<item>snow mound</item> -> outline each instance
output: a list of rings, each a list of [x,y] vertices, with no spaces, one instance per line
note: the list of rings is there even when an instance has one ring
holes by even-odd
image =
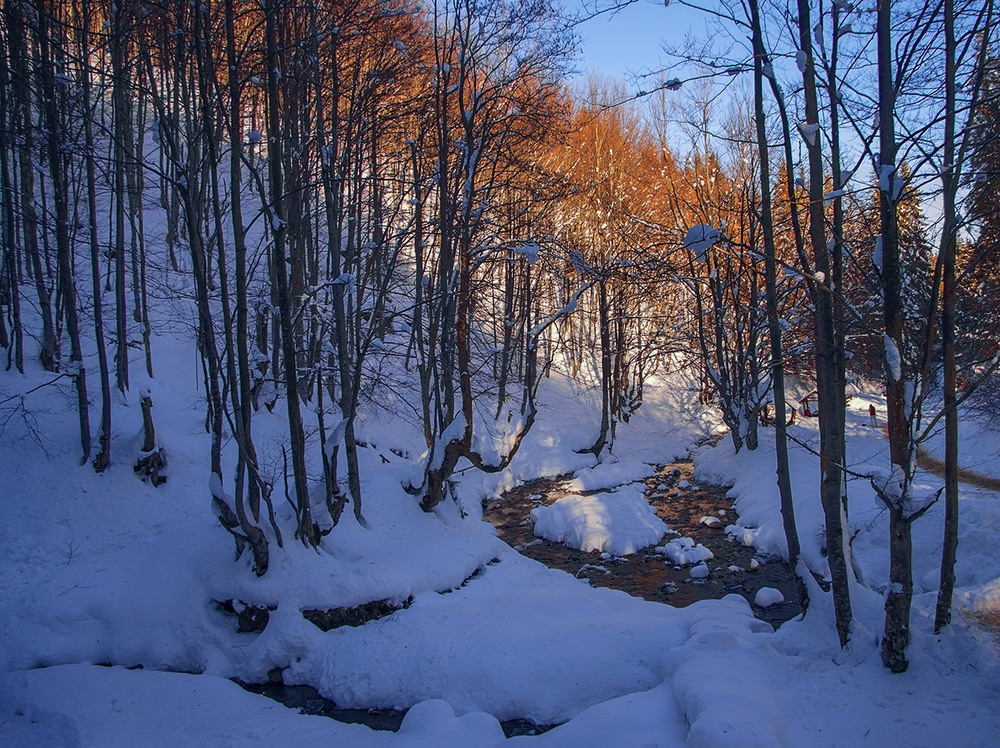
[[[615,463],[602,463],[595,466],[577,471],[573,478],[566,483],[566,490],[578,492],[608,490],[626,484],[641,481],[654,474],[655,470],[651,465],[642,462],[632,461],[623,461]]]
[[[690,575],[692,579],[707,579],[710,573],[708,566],[705,562],[701,562],[690,570]]]
[[[706,561],[714,557],[713,552],[701,544],[696,544],[692,538],[688,537],[672,538],[662,550],[674,565],[686,565]]]
[[[754,599],[754,604],[762,608],[767,608],[779,603],[784,602],[783,594],[777,589],[769,587],[762,587],[757,592]]]
[[[636,488],[626,488],[614,493],[603,493],[590,496],[566,496],[547,507],[537,507],[530,512],[536,536],[585,551],[605,551],[614,555],[633,553],[640,548],[657,544],[669,530],[666,524],[656,516],[655,510]]]
[[[755,547],[759,530],[756,528],[749,528],[738,525],[729,525],[726,529],[726,534],[732,537],[743,545],[749,547]]]

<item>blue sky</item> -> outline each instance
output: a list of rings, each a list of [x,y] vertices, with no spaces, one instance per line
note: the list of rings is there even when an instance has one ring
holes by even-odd
[[[665,8],[663,0],[634,0],[636,1],[613,16],[606,14],[586,21],[577,27],[582,41],[579,68],[583,75],[593,69],[625,80],[626,72],[655,68],[663,58],[662,45],[664,41],[679,44],[692,26],[701,31],[704,22],[696,12],[677,4]],[[582,0],[565,0],[567,11],[578,12],[582,7]],[[589,0],[590,7],[596,2],[607,2],[607,0]]]

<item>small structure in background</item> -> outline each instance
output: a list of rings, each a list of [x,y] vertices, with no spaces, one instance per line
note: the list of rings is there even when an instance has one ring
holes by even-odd
[[[813,391],[800,400],[799,412],[805,417],[818,417],[819,413],[818,408],[813,411],[811,403],[818,400],[818,391]]]

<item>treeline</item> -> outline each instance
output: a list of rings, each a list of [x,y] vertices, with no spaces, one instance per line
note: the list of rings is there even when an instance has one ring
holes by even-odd
[[[949,543],[955,543],[957,383],[987,380],[996,364],[983,288],[994,288],[989,204],[997,83],[988,49],[994,3],[897,4],[896,14],[800,1],[788,17],[750,2],[745,16],[720,16],[743,39],[729,57],[690,55],[698,77],[753,81],[720,124],[709,113],[718,88],[697,95],[689,148],[671,148],[677,100],[694,84],[662,79],[653,94],[631,102],[620,86],[594,81],[586,92],[567,88],[575,40],[559,8],[549,1],[411,0],[141,2],[4,0],[0,76],[1,342],[9,367],[24,371],[26,356],[75,384],[83,459],[102,471],[111,461],[111,391],[131,392],[130,350],[142,350],[146,377],[154,374],[151,336],[169,304],[188,305],[203,378],[214,506],[241,551],[249,547],[257,574],[267,572],[270,542],[284,542],[271,495],[280,486],[295,509],[295,538],[316,546],[348,506],[364,522],[356,420],[364,403],[392,402],[419,426],[428,453],[407,488],[428,511],[449,495],[455,469],[504,470],[535,421],[538,383],[554,366],[599,388],[602,417],[588,450],[600,459],[613,447],[617,426],[641,406],[647,378],[672,367],[693,367],[706,402],[717,402],[737,449],[756,449],[761,419],[776,426],[779,483],[791,562],[799,557],[787,470],[785,375],[816,384],[829,568],[842,643],[850,637],[850,567],[844,413],[848,375],[886,376],[892,468],[870,480],[893,518],[893,578],[887,606],[886,662],[902,669],[911,594],[908,527],[930,504],[911,490],[916,448],[941,418],[949,425]],[[280,472],[263,468],[253,426],[255,412],[276,407],[287,410],[287,449]],[[949,612],[954,551],[943,560],[941,626]],[[930,195],[943,210],[933,227],[920,210]],[[91,403],[99,403],[98,449],[92,447]],[[924,413],[939,382],[945,409]],[[812,579],[800,565],[803,606]],[[100,397],[88,390],[95,359]],[[957,208],[966,191],[972,194],[964,219]]]
[[[270,495],[284,482],[296,511],[295,537],[316,545],[349,505],[364,522],[355,422],[361,403],[397,392],[425,436],[424,473],[407,487],[428,511],[444,498],[460,460],[490,472],[505,468],[534,421],[537,384],[556,360],[591,377],[601,390],[605,413],[592,451],[600,456],[613,444],[615,424],[641,404],[643,382],[679,348],[662,228],[651,223],[661,158],[633,114],[576,104],[565,86],[576,40],[552,3],[441,2],[432,5],[356,0],[349,2],[4,3],[2,84],[3,338],[9,365],[23,371],[27,351],[44,369],[71,377],[77,389],[82,455],[101,471],[110,463],[112,389],[130,393],[130,350],[143,349],[146,376],[155,373],[150,334],[167,308],[189,303],[205,388],[214,502],[240,548],[250,547],[258,574],[267,569],[269,542],[283,542]],[[285,480],[261,468],[253,430],[254,413],[281,400],[288,422]],[[224,475],[225,433],[234,435],[237,469]],[[100,402],[100,426],[90,424],[91,405]],[[101,397],[92,394],[95,358]]]

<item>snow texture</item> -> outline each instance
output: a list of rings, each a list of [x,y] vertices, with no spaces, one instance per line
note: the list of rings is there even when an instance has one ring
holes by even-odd
[[[796,50],[796,64],[800,73],[805,73],[806,69],[807,69],[808,57],[807,53],[803,50]]]
[[[72,381],[52,379],[35,364],[24,375],[0,370],[0,390],[44,418],[45,452],[31,437],[32,422],[9,417],[0,446],[0,473],[5,477],[4,518],[0,530],[0,744],[14,746],[330,745],[369,746],[550,746],[944,745],[993,746],[1000,731],[1000,663],[992,641],[971,616],[1000,613],[1000,559],[995,550],[1000,507],[996,492],[962,484],[956,621],[937,636],[932,632],[943,507],[937,503],[913,527],[915,589],[908,672],[890,676],[880,664],[878,641],[888,580],[888,519],[868,480],[849,482],[853,551],[867,584],[851,586],[856,628],[849,649],[839,647],[828,596],[816,590],[808,614],[774,630],[737,594],[678,609],[589,585],[518,555],[471,511],[483,499],[533,478],[571,473],[599,488],[602,508],[633,506],[634,517],[621,511],[608,540],[644,543],[653,514],[632,481],[681,456],[718,424],[680,372],[647,382],[643,408],[620,427],[614,452],[629,458],[594,470],[594,455],[576,453],[580,440],[600,421],[600,398],[554,375],[542,383],[539,421],[508,470],[489,475],[466,471],[455,477],[463,512],[450,500],[428,515],[399,486],[418,465],[422,433],[392,411],[365,413],[356,423],[366,500],[364,528],[348,512],[315,551],[291,540],[271,546],[271,567],[263,578],[252,575],[248,553],[234,562],[232,540],[213,515],[210,496],[232,494],[233,450],[225,450],[223,477],[212,482],[201,385],[186,336],[160,331],[154,338],[158,377],[149,381],[158,439],[168,454],[169,482],[159,487],[137,481],[129,462],[141,437],[139,409],[120,400],[114,404],[113,463],[102,475],[79,463],[78,423],[70,407]],[[735,452],[729,439],[697,450],[694,480],[731,486],[740,527],[760,555],[786,557],[774,470],[773,430],[761,429],[759,449]],[[397,734],[304,714],[238,688],[229,678],[261,683],[278,667],[287,683],[310,683],[344,708],[410,708]],[[793,425],[790,471],[804,565],[826,578],[814,419]],[[866,425],[869,403],[885,409],[879,394],[858,392],[846,412],[849,466],[858,475],[887,469],[884,435]],[[356,606],[377,599],[411,604],[377,621],[323,632],[302,617],[302,610]],[[254,433],[262,464],[280,481],[281,448],[287,429],[279,407],[254,414]],[[995,470],[998,435],[985,426],[963,429],[963,455]],[[244,634],[216,600],[273,607],[265,631]],[[560,725],[542,735],[504,739],[498,721],[516,717]],[[913,486],[923,496],[941,482],[918,469]],[[277,522],[289,529],[295,520],[288,505],[276,501]],[[698,550],[680,539],[663,547]]]
[[[820,128],[819,123],[806,123],[798,122],[797,127],[804,141],[811,146],[815,146],[817,143],[817,139]]]
[[[761,587],[756,593],[754,599],[754,605],[763,608],[767,608],[784,601],[784,596],[779,590],[769,587]]]
[[[701,262],[705,260],[707,252],[721,240],[721,232],[710,225],[706,224],[699,224],[689,229],[685,235],[684,242],[685,248],[689,251],[695,254],[696,261]]]
[[[901,358],[899,351],[895,343],[887,333],[883,333],[883,340],[885,348],[885,361],[888,374],[893,381],[900,381],[902,377]]]
[[[540,506],[531,511],[535,535],[585,551],[604,551],[616,555],[632,553],[643,547],[656,545],[669,530],[639,490],[631,487],[624,487],[617,492],[583,496],[565,496],[549,506]]]
[[[683,566],[708,560],[714,557],[712,551],[701,544],[695,544],[694,540],[689,537],[672,538],[662,550],[673,565]]]

